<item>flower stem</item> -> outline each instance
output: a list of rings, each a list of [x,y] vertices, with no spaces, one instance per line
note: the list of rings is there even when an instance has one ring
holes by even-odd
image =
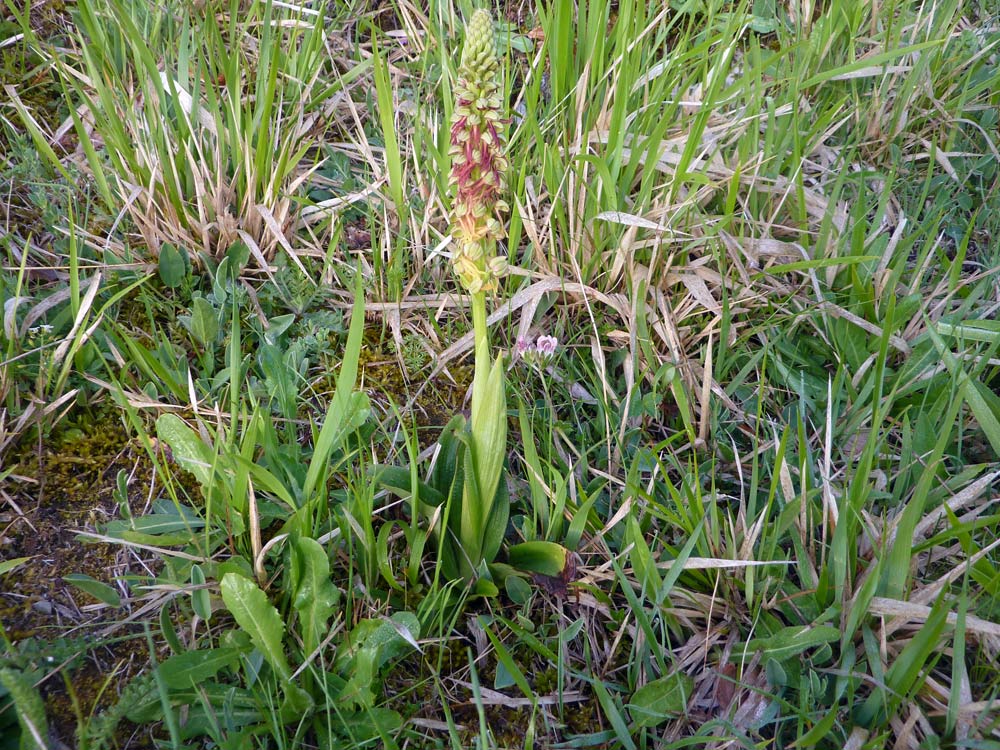
[[[486,293],[482,291],[472,294],[472,310],[475,347],[475,371],[477,376],[481,373],[486,374],[491,366],[491,359],[489,349],[489,334],[487,322],[486,303]]]
[[[486,307],[486,291],[479,291],[471,294],[474,339],[475,361],[472,389],[472,401],[471,405],[472,413],[474,420],[482,406],[489,373],[491,369],[492,360],[490,349]]]

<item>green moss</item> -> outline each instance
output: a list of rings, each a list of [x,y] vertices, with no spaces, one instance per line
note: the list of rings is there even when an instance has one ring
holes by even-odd
[[[466,393],[472,381],[473,371],[471,364],[455,363],[448,368],[454,380],[440,373],[428,384],[426,377],[428,365],[410,370],[407,365],[416,365],[416,355],[411,351],[413,361],[407,361],[404,338],[404,367],[400,366],[399,358],[392,343],[383,341],[382,332],[376,329],[367,329],[359,363],[359,388],[363,389],[393,424],[395,419],[390,403],[403,413],[406,428],[416,425],[420,447],[425,447],[436,440],[441,429],[454,415],[463,411]],[[412,403],[411,411],[407,412],[403,409]]]
[[[447,719],[440,706],[441,698],[436,684],[443,684],[455,700],[449,707],[453,719],[461,728],[459,738],[462,746],[473,747],[479,734],[479,716],[470,690],[456,683],[469,683],[469,641],[456,637],[426,647],[423,655],[414,654],[397,665],[386,675],[383,692],[388,698],[387,705],[409,718],[423,718],[442,722]],[[603,716],[596,698],[587,687],[574,684],[572,690],[583,690],[586,700],[565,704],[561,713],[555,705],[547,709],[563,721],[563,725],[546,724],[536,717],[536,742],[543,746],[566,740],[576,735],[593,733],[603,729]],[[525,732],[532,717],[531,705],[508,706],[487,703],[484,707],[486,724],[499,747],[523,747]],[[527,645],[514,642],[508,644],[512,657],[528,681],[535,696],[552,696],[558,694],[558,672],[555,666],[543,659]],[[493,689],[497,665],[493,651],[487,657],[479,660],[476,666],[481,686]],[[501,691],[515,699],[523,698],[519,688],[513,687]]]
[[[153,469],[140,445],[130,439],[119,418],[110,413],[81,414],[62,423],[59,429],[37,441],[25,441],[11,458],[14,472],[0,486],[17,504],[22,513],[6,526],[4,556],[33,558],[4,577],[0,601],[0,619],[14,650],[5,658],[44,674],[70,660],[61,670],[64,680],[55,675],[46,680],[41,691],[54,734],[72,747],[78,725],[117,697],[118,687],[144,665],[145,642],[129,640],[103,643],[83,635],[77,644],[54,638],[72,624],[85,632],[91,615],[78,609],[95,601],[61,579],[71,573],[83,573],[113,585],[112,576],[128,562],[117,545],[85,543],[77,539],[78,530],[95,530],[119,512],[115,494],[118,472],[124,470],[130,478],[129,504],[136,513],[144,506]],[[109,614],[106,610],[95,625],[106,626]]]
[[[110,573],[117,567],[120,548],[114,545],[80,543],[75,537],[78,530],[94,530],[118,512],[114,495],[118,470],[124,470],[131,474],[137,511],[145,499],[141,488],[147,486],[152,470],[143,452],[131,443],[118,418],[101,414],[88,424],[85,417],[64,424],[57,432],[36,442],[26,441],[12,457],[13,475],[4,482],[2,487],[17,503],[22,512],[5,531],[5,555],[31,557],[32,561],[6,575],[0,610],[9,637],[16,640],[37,635],[65,620],[69,616],[79,617],[75,605],[93,601],[61,581],[68,573],[83,573],[112,584]]]

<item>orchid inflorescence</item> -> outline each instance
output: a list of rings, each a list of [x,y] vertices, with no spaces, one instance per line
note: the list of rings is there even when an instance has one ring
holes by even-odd
[[[507,258],[495,254],[496,242],[506,235],[498,216],[509,209],[500,196],[506,185],[507,160],[504,154],[504,120],[501,116],[499,66],[491,16],[486,10],[477,10],[469,23],[455,91],[455,106],[452,118],[450,154],[453,160],[450,182],[455,191],[452,214],[453,232],[457,247],[452,256],[455,270],[463,286],[472,294],[496,292],[499,278],[507,272]]]

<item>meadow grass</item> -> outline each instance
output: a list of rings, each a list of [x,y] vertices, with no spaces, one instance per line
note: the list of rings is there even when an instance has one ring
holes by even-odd
[[[75,0],[58,35],[41,7],[7,5],[0,31],[3,222],[0,483],[11,553],[0,566],[5,609],[38,600],[27,571],[41,563],[23,540],[49,498],[40,467],[101,419],[125,425],[130,472],[105,470],[92,517],[72,543],[116,550],[117,568],[52,569],[61,614],[4,637],[0,653],[0,732],[27,747],[43,746],[42,732],[76,747],[200,747],[919,748],[1000,746],[1000,575],[997,564],[1000,483],[998,142],[1000,21],[987,2],[740,3],[549,0],[494,8],[508,120],[508,273],[488,307],[491,342],[506,351],[508,429],[502,484],[511,508],[496,586],[471,590],[441,569],[467,438],[461,427],[473,344],[470,300],[451,275],[449,138],[462,28],[473,3],[142,2]],[[572,555],[550,575],[518,573],[517,543],[561,544]],[[82,652],[114,677],[123,697],[98,700],[74,677]],[[106,644],[127,636],[148,644],[148,658],[128,667]],[[517,356],[542,334],[560,340],[553,359]],[[52,715],[56,681],[74,698],[71,722]],[[58,635],[52,663],[34,657],[41,633]]]

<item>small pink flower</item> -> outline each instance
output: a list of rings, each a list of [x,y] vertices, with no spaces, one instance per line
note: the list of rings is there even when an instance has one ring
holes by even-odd
[[[538,337],[535,346],[535,348],[539,354],[547,358],[553,356],[558,345],[558,339],[552,336],[543,335]]]
[[[554,355],[558,346],[558,339],[552,336],[541,335],[532,343],[522,339],[518,339],[515,346],[515,352],[528,364],[539,367],[545,366]]]

